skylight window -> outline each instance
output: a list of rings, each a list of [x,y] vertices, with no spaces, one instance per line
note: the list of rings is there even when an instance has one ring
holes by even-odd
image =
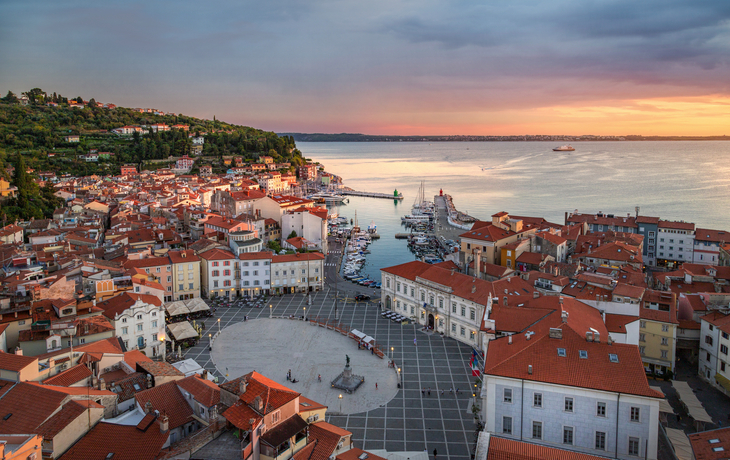
[[[708,441],[710,442],[708,443],[713,444],[718,443],[721,441],[717,438],[715,438]]]
[[[588,357],[587,351],[583,350],[579,350],[579,355],[581,359],[587,359]]]
[[[610,362],[616,363],[620,362],[619,361],[617,354],[610,353],[609,356]]]
[[[566,352],[565,348],[558,348],[557,351],[559,357],[564,357],[566,356]]]
[[[142,389],[141,388],[139,384],[135,383],[133,385],[134,389],[138,391]]]
[[[714,447],[713,450],[715,452],[720,452],[724,451],[724,448],[722,447]]]

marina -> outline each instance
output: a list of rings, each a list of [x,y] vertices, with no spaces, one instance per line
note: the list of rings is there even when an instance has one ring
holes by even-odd
[[[372,192],[367,192],[352,190],[348,190],[344,189],[340,192],[342,195],[359,196],[373,198],[403,200],[404,196],[395,189],[393,194],[382,193]]]

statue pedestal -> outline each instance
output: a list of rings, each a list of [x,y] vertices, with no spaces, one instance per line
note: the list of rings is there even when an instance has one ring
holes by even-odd
[[[353,375],[351,368],[348,363],[345,367],[342,373],[331,382],[331,386],[334,388],[340,389],[350,394],[357,390],[358,387],[364,383],[364,376]]]

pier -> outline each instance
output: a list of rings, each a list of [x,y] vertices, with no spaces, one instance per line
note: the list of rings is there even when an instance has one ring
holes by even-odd
[[[376,198],[386,199],[403,200],[404,198],[402,194],[397,192],[397,191],[393,194],[382,193],[372,192],[366,192],[351,190],[342,190],[339,192],[343,195],[358,196]]]

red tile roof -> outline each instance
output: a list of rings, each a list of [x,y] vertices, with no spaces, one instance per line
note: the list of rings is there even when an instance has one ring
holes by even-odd
[[[132,369],[136,369],[136,364],[139,362],[152,362],[152,359],[143,354],[140,350],[133,350],[124,353],[124,360]]]
[[[301,253],[281,255],[272,255],[272,263],[279,263],[294,262],[302,260],[323,260],[325,257],[323,253],[317,252],[311,252],[307,253]]]
[[[722,242],[726,242],[730,241],[730,232],[722,230],[713,230],[709,229],[697,228],[695,232],[695,241]]]
[[[606,329],[611,333],[617,333],[626,334],[626,325],[639,320],[639,318],[635,316],[614,314],[608,314],[607,312],[605,321]]]
[[[551,315],[532,329],[536,333],[528,340],[525,334],[512,335],[512,345],[505,336],[491,341],[486,357],[485,374],[581,388],[585,388],[659,398],[664,396],[649,388],[640,354],[637,346],[617,343],[607,344],[605,326],[601,332],[601,342],[586,342],[585,333],[580,334],[567,324],[561,323],[559,319],[550,321]],[[549,336],[550,326],[562,329],[562,339],[556,339]],[[557,348],[564,348],[567,352],[565,357],[558,356]],[[619,362],[615,363],[610,361],[609,354],[616,354]],[[580,357],[579,350],[587,351],[587,359]],[[532,366],[532,374],[528,373],[528,365]],[[574,310],[570,315],[572,317],[578,311]]]
[[[491,435],[489,441],[489,449],[487,455],[487,460],[606,460],[602,457],[581,453],[515,440],[503,438]]]
[[[695,224],[687,222],[669,221],[660,220],[658,223],[658,228],[667,228],[674,229],[691,231],[695,229]]]
[[[199,254],[201,258],[207,261],[216,260],[231,260],[236,258],[235,254],[229,250],[225,250],[218,248],[214,248]]]
[[[137,404],[144,409],[147,402],[151,402],[153,410],[157,410],[162,414],[166,414],[169,418],[169,428],[172,429],[179,427],[193,420],[193,411],[177,386],[177,382],[173,381],[136,393],[135,397]]]
[[[460,235],[458,236],[462,239],[473,239],[483,241],[495,242],[518,234],[509,230],[506,230],[488,223],[488,225],[474,229]]]
[[[220,402],[220,389],[217,385],[206,379],[204,379],[197,374],[194,374],[186,378],[176,381],[177,385],[189,393],[193,395],[194,399],[206,407],[212,407],[216,405]]]
[[[367,453],[367,460],[387,460],[384,458],[358,448],[352,448],[344,452],[337,455],[336,460],[359,460],[359,459],[363,453]]]
[[[100,421],[94,428],[75,444],[62,456],[59,460],[78,460],[101,459],[107,458],[108,454],[113,454],[113,460],[156,460],[169,435],[169,431],[161,434],[158,424],[154,423],[144,431],[130,425],[119,425]]]
[[[72,367],[43,381],[43,383],[47,385],[66,386],[70,386],[90,377],[92,374],[91,370],[84,364],[79,364]]]
[[[68,402],[57,412],[43,423],[38,429],[37,433],[43,436],[44,440],[51,440],[57,434],[65,428],[72,422],[80,416],[85,413],[88,408],[88,404],[84,404],[81,402],[72,400]],[[103,409],[103,407],[93,402],[92,403],[96,406]]]
[[[549,309],[518,307],[502,307],[493,309],[489,319],[495,320],[495,328],[497,332],[522,332],[530,326],[551,313],[555,310]]]
[[[726,333],[730,333],[730,314],[725,314],[719,311],[715,310],[708,314],[701,317],[702,320],[706,321]]]
[[[184,263],[190,263],[200,261],[200,258],[196,255],[194,250],[190,249],[186,250],[168,251],[168,255],[170,259],[173,264]]]
[[[54,391],[44,386],[22,382],[11,387],[0,400],[0,433],[10,434],[35,433],[38,427],[58,409],[62,401],[66,398],[65,394]],[[9,417],[5,418],[10,413]]]
[[[139,300],[145,303],[160,306],[162,305],[158,297],[152,295],[140,294],[136,294],[125,292],[103,302],[97,304],[97,307],[101,308],[104,310],[103,314],[108,318],[112,319],[134,305]]]
[[[0,369],[9,371],[18,372],[35,363],[37,367],[37,357],[32,357],[2,352],[0,352]]]
[[[315,447],[308,459],[311,460],[328,460],[335,451],[340,440],[343,437],[351,436],[353,433],[323,421],[309,425],[309,433],[308,440],[310,443],[315,442]]]
[[[690,434],[688,437],[696,460],[726,460],[730,455],[730,427]],[[714,450],[720,448],[723,450]]]

